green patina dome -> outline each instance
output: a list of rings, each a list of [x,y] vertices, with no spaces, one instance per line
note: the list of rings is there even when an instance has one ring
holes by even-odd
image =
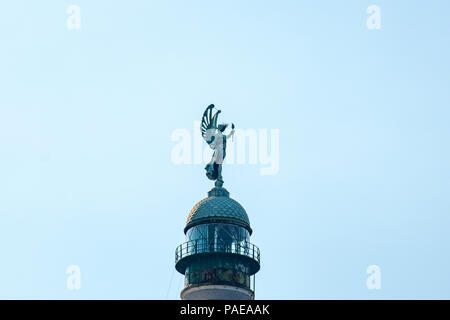
[[[247,229],[251,233],[250,222],[247,214],[244,208],[236,201],[229,197],[229,193],[224,187],[215,187],[208,192],[208,197],[202,200],[195,205],[188,216],[185,229],[184,228],[185,233],[193,226],[205,223],[231,223],[239,225]]]

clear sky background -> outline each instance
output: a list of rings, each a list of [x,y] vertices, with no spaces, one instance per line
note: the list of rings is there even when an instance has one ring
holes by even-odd
[[[184,278],[174,271],[174,249],[184,241],[183,227],[190,210],[213,185],[204,175],[203,164],[175,165],[171,159],[173,130],[184,128],[192,131],[207,104],[214,103],[223,110],[221,119],[245,129],[280,129],[280,161],[278,175],[260,176],[260,165],[229,165],[224,168],[225,188],[247,209],[254,232],[252,240],[262,251],[262,267],[256,278],[256,299],[338,299],[450,298],[450,196],[449,108],[450,104],[450,1],[413,1],[155,1],[19,0],[2,2],[0,14],[0,298],[113,299],[178,299]],[[81,290],[66,289],[66,267],[77,264],[81,269]],[[381,30],[368,30],[366,8],[373,3],[381,7]],[[81,8],[81,30],[68,30],[66,8],[73,3]],[[381,268],[381,290],[368,290],[366,268],[374,264]]]

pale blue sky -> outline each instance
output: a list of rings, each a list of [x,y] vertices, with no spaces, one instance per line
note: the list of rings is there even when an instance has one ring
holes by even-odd
[[[256,165],[231,165],[224,168],[225,187],[248,211],[254,232],[252,240],[262,250],[262,267],[257,276],[256,297],[260,299],[359,298],[450,298],[450,196],[449,108],[450,104],[450,5],[448,1],[115,1],[62,0],[34,1],[14,0],[0,5],[0,224],[0,298],[52,298],[177,299],[184,280],[174,271],[174,248],[184,240],[183,227],[188,214],[195,203],[204,197],[212,184],[204,175],[203,165],[173,165],[170,155],[175,144],[169,137],[176,128],[190,129],[208,104],[214,103],[223,110],[223,118],[243,128],[280,129],[280,173],[262,177]],[[382,272],[382,290],[371,291],[366,288],[366,266],[377,264]],[[67,265],[80,265],[82,278],[80,291],[66,290]],[[66,29],[66,9],[71,3],[81,6],[81,30]],[[381,7],[381,30],[366,29],[366,8],[373,3]]]

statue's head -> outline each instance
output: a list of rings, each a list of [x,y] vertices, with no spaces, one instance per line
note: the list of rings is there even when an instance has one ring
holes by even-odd
[[[219,124],[218,126],[218,130],[222,132],[224,132],[228,125],[229,124]]]

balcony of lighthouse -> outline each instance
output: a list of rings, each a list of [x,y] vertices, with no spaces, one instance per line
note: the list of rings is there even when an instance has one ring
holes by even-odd
[[[250,235],[247,229],[232,224],[220,223],[209,223],[191,227],[186,234],[188,240],[176,248],[175,258],[176,268],[180,273],[185,274],[185,286],[204,285],[209,283],[218,284],[229,284],[246,288],[251,288],[250,277],[260,270],[260,252],[258,247],[249,242]]]

